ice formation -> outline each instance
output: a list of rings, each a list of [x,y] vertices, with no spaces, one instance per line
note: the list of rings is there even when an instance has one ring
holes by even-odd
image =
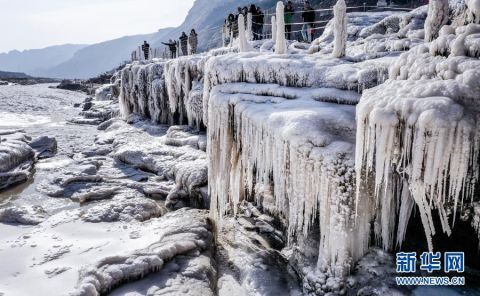
[[[428,14],[427,18],[425,22],[425,41],[429,42],[437,38],[440,30],[443,25],[447,24],[449,17],[449,0],[433,0],[429,2],[428,9]]]
[[[25,225],[35,225],[39,224],[45,220],[48,216],[46,212],[44,211],[42,207],[38,206],[24,206],[20,207],[16,206],[9,206],[11,207],[0,208],[0,223],[14,224]]]
[[[29,143],[30,147],[35,150],[37,159],[42,159],[51,157],[55,155],[57,151],[57,142],[55,138],[47,136],[43,136],[38,138],[34,139]]]
[[[377,208],[372,217],[376,220],[375,234],[386,250],[402,243],[410,214],[414,207],[418,208],[426,235],[428,247],[433,250],[432,238],[436,232],[433,211],[438,214],[442,231],[450,236],[458,212],[464,203],[476,200],[475,193],[478,189],[480,170],[480,128],[478,96],[480,89],[479,61],[474,50],[466,50],[466,39],[474,34],[476,25],[470,24],[455,30],[442,29],[440,37],[429,45],[421,45],[401,55],[390,70],[390,80],[380,86],[365,92],[357,109],[357,139],[356,162],[357,180],[364,180],[357,184],[358,204]]]
[[[122,79],[120,99],[121,112],[125,119],[131,113],[137,113],[151,119],[154,122],[166,124],[182,124],[186,123],[197,126],[199,129],[202,125],[202,97],[201,97],[203,85],[202,76],[202,66],[208,57],[200,55],[184,57],[168,61],[159,60],[149,64],[137,63],[129,65],[122,70]]]
[[[286,42],[285,29],[284,10],[284,6],[283,2],[279,1],[277,4],[276,9],[276,23],[275,30],[273,30],[272,28],[272,35],[275,31],[275,53],[278,54],[285,54],[286,52]]]
[[[277,24],[275,15],[272,15],[271,18],[271,25],[272,43],[275,44],[276,44],[277,32]]]
[[[96,100],[101,101],[112,100],[114,96],[113,91],[113,87],[115,87],[111,84],[106,84],[95,90],[95,96]]]
[[[250,50],[251,49],[247,39],[247,33],[250,34],[250,32],[246,32],[245,29],[245,21],[244,17],[241,13],[238,17],[238,32],[239,30],[238,36],[239,48],[240,52],[246,52]]]
[[[351,59],[358,60],[371,59],[386,56],[397,56],[396,52],[402,52],[424,42],[424,22],[427,15],[427,7],[423,6],[409,12],[401,13],[398,12],[394,13],[388,11],[382,12],[354,12],[346,14],[347,22],[347,42],[346,53]],[[332,54],[334,45],[334,18],[327,25],[323,33],[320,37],[313,41],[308,51],[309,53]]]
[[[124,221],[128,222],[132,220],[136,220],[142,222],[152,218],[159,217],[162,213],[162,209],[155,201],[140,197],[136,198],[124,199],[125,198],[114,199],[91,207],[82,212],[81,215],[82,220],[95,223],[102,222]]]
[[[248,41],[253,41],[253,37],[252,22],[252,14],[250,11],[247,15],[247,29],[246,27],[247,33]]]
[[[344,0],[338,0],[336,4],[333,8],[334,14],[334,40],[333,57],[339,58],[345,56],[347,37],[347,24],[346,9],[346,5]]]
[[[209,99],[208,153],[209,157],[209,190],[211,201],[211,210],[214,217],[220,224],[224,215],[237,213],[239,204],[245,200],[252,200],[266,212],[271,213],[281,221],[288,230],[289,243],[301,242],[311,234],[313,224],[317,221],[320,228],[320,242],[316,266],[320,270],[328,270],[332,275],[341,276],[348,273],[352,262],[362,255],[367,245],[367,237],[355,236],[353,221],[354,182],[353,145],[355,124],[353,106],[313,100],[312,91],[294,99],[288,96],[288,88],[273,89],[270,85],[224,84],[214,88]],[[349,91],[333,91],[339,97],[350,96]],[[329,89],[317,89],[328,97]]]

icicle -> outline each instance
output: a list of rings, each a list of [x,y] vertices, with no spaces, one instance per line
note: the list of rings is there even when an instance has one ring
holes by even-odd
[[[255,38],[253,38],[252,21],[252,14],[250,11],[247,15],[247,35],[248,41],[251,41]]]
[[[271,24],[272,30],[271,28],[272,32],[271,31],[272,35],[272,40],[275,45],[276,43],[276,36],[277,38],[276,33],[277,35],[276,30],[277,32],[276,27],[276,20],[275,15],[272,15],[271,20]]]
[[[346,5],[344,0],[338,0],[336,4],[333,8],[334,12],[334,47],[332,53],[333,57],[339,58],[345,56],[347,37],[347,24],[346,9]]]
[[[275,49],[275,53],[278,54],[285,54],[286,52],[286,42],[285,29],[284,10],[284,6],[283,2],[279,1],[277,4],[276,11],[276,28]]]
[[[239,48],[240,52],[246,52],[251,50],[250,44],[248,43],[246,35],[245,28],[244,16],[241,13],[238,18],[239,38],[238,36],[239,42]]]

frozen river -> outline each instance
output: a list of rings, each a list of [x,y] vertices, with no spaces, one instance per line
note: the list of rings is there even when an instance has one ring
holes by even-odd
[[[74,108],[74,104],[83,102],[86,97],[84,93],[68,91],[54,88],[55,84],[40,84],[28,86],[12,85],[0,86],[0,130],[20,129],[25,131],[27,135],[33,138],[44,136],[54,136],[58,143],[58,152],[56,157],[38,161],[33,176],[29,181],[4,192],[0,192],[0,203],[13,203],[39,205],[49,204],[48,208],[53,209],[58,206],[74,204],[66,200],[44,198],[45,195],[36,190],[36,186],[48,173],[52,168],[68,164],[72,156],[93,143],[96,128],[92,126],[71,124],[67,121],[79,113],[79,108]]]
[[[167,193],[177,188],[167,171],[182,162],[178,158],[185,158],[185,164],[191,161],[205,168],[205,152],[189,146],[168,148],[164,143],[168,127],[155,125],[139,120],[138,125],[130,125],[119,119],[112,119],[100,132],[96,126],[72,124],[68,121],[77,116],[81,109],[73,106],[84,101],[86,94],[55,89],[48,85],[18,86],[19,85],[0,86],[0,130],[18,130],[33,139],[42,136],[56,137],[59,150],[54,157],[38,160],[28,181],[0,193],[0,296],[49,295],[90,295],[105,294],[123,283],[141,278],[162,268],[171,271],[164,275],[158,274],[155,281],[165,282],[172,270],[176,276],[162,287],[153,286],[152,277],[126,287],[118,295],[146,295],[147,291],[167,289],[180,290],[192,273],[185,268],[192,266],[211,268],[210,263],[203,260],[205,252],[211,252],[212,244],[211,227],[206,218],[207,212],[202,210],[182,210],[167,214],[163,203]],[[191,278],[190,288],[200,291],[210,290],[208,281]],[[111,101],[105,102],[95,101],[91,112],[96,113],[101,108],[115,110],[117,104]],[[195,255],[192,260],[176,256],[191,253]],[[149,160],[149,153],[160,156],[162,160]]]

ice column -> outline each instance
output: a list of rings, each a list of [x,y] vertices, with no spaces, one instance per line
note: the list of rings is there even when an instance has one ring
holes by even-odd
[[[240,52],[245,52],[249,51],[249,44],[246,37],[245,26],[244,17],[241,13],[238,18],[239,38],[239,46]]]
[[[344,0],[338,0],[336,4],[333,8],[334,12],[334,43],[333,54],[332,52],[333,57],[339,58],[345,56],[347,36],[347,30],[346,5]]]
[[[275,53],[278,54],[285,54],[286,52],[286,46],[285,29],[284,10],[284,6],[283,2],[279,1],[277,4],[276,11],[276,17],[277,25],[276,32]]]
[[[440,30],[442,26],[448,22],[449,10],[449,5],[448,0],[431,0],[429,4],[428,11],[428,15],[424,25],[425,33],[425,42],[430,42],[437,38]]]
[[[249,41],[252,41],[253,39],[252,21],[252,13],[248,13],[247,16],[247,36]]]

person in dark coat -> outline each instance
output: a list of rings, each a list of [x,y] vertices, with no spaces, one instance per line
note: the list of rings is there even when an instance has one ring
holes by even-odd
[[[145,60],[148,60],[149,58],[150,49],[150,45],[146,42],[148,41],[144,41],[144,43],[142,45],[142,50],[144,54]]]
[[[263,39],[264,19],[265,17],[263,12],[262,12],[261,8],[257,6],[257,19],[258,25],[257,29],[258,39],[259,40]]]
[[[182,52],[184,56],[188,55],[188,37],[185,32],[182,32],[182,34],[179,39],[180,40],[180,44]]]
[[[232,34],[234,28],[235,16],[231,13],[230,13],[227,18],[228,38],[227,36],[228,40]]]
[[[292,22],[293,24],[294,9],[292,1],[288,1],[286,6],[285,7],[284,12],[285,28],[286,38],[291,41]]]
[[[198,36],[195,30],[193,28],[190,33],[189,39],[188,39],[190,46],[190,54],[196,54],[197,50],[198,42]]]
[[[247,16],[249,11],[247,6],[244,6],[242,10],[242,13],[244,17],[244,21],[245,29],[247,29]]]
[[[168,43],[161,42],[163,43],[161,44],[167,45],[169,48],[170,52],[170,56],[172,59],[176,58],[176,54],[177,48],[176,42],[170,39]]]
[[[305,4],[304,8],[304,12],[302,14],[303,24],[304,22],[302,29],[302,34],[304,41],[309,42],[309,43],[313,41],[313,35],[315,24],[315,12],[308,1],[306,1]]]
[[[258,40],[258,14],[256,6],[252,4],[249,9],[249,13],[251,13],[252,17],[252,30],[253,38],[254,40]]]

